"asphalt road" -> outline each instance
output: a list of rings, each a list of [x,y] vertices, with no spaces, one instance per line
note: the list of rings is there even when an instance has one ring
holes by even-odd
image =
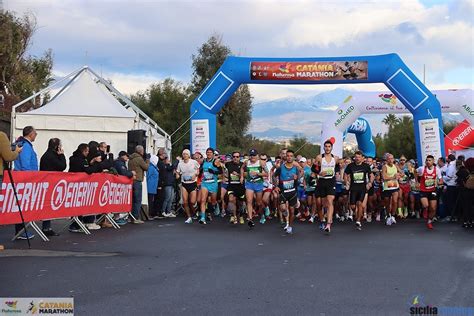
[[[220,219],[205,227],[196,223],[188,226],[181,218],[149,222],[143,225],[128,225],[119,230],[103,229],[88,236],[66,232],[47,243],[35,238],[32,244],[34,250],[21,250],[27,248],[26,241],[10,242],[13,227],[0,227],[0,240],[7,249],[0,252],[0,297],[61,297],[74,296],[77,315],[321,315],[408,315],[414,296],[419,296],[420,304],[441,307],[474,307],[474,229],[466,231],[457,224],[439,223],[433,231],[427,231],[421,221],[408,221],[389,228],[379,223],[368,223],[359,233],[351,223],[335,224],[330,236],[323,235],[315,225],[304,223],[295,225],[295,234],[287,237],[276,222],[256,227],[251,231],[245,226],[232,226]]]

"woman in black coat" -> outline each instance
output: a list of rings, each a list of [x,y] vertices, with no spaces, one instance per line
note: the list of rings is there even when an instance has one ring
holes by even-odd
[[[56,171],[61,172],[66,169],[66,159],[61,145],[61,141],[57,138],[53,138],[49,140],[48,147],[47,151],[43,155],[40,160],[40,171]],[[51,221],[43,221],[42,228],[43,233],[47,236],[59,236],[51,227]]]

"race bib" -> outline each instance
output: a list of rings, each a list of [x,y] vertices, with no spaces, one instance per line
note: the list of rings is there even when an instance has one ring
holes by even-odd
[[[285,180],[282,182],[282,186],[285,192],[289,191],[294,190],[294,180]]]
[[[230,177],[230,181],[234,183],[235,183],[239,182],[240,184],[240,176],[231,174]]]
[[[425,179],[425,187],[427,188],[431,188],[435,186],[435,180],[433,179]]]
[[[353,173],[353,182],[358,184],[363,183],[364,183],[364,173],[362,172],[355,172],[357,173]]]
[[[214,176],[213,174],[206,171],[205,170],[203,177],[204,175],[204,181],[209,182],[214,180]]]
[[[192,176],[183,176],[183,181],[188,182],[192,181]]]
[[[326,173],[326,177],[330,177],[334,176],[334,169],[332,168],[325,168],[322,170]]]

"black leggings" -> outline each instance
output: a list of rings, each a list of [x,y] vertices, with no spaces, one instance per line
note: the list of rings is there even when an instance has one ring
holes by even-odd
[[[459,194],[458,202],[461,210],[462,211],[463,221],[466,222],[473,222],[474,220],[474,190],[471,189],[461,188]]]

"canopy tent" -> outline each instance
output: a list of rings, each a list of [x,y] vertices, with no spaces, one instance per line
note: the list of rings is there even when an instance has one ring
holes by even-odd
[[[107,142],[111,146],[111,150],[116,156],[120,150],[127,150],[127,132],[131,130],[142,129],[146,131],[147,139],[147,152],[157,153],[158,148],[162,147],[171,152],[171,141],[170,136],[142,111],[137,107],[126,97],[88,67],[85,66],[14,106],[12,110],[11,138],[20,136],[24,127],[30,125],[35,127],[38,132],[37,138],[34,144],[35,149],[39,156],[45,152],[49,139],[55,137],[61,139],[66,156],[70,156],[80,143],[87,143],[92,140]],[[55,87],[65,82],[64,86],[52,96],[51,100],[40,108],[21,113],[15,111],[19,106],[47,92],[51,93]]]

